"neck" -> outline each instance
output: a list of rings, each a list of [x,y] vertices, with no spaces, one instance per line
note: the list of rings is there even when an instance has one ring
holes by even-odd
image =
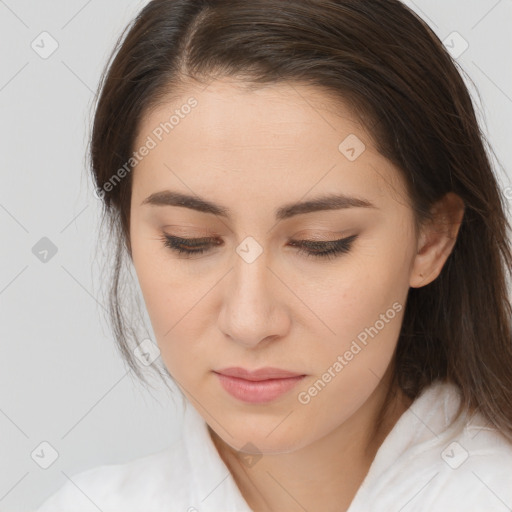
[[[395,424],[412,402],[387,378],[383,380],[357,412],[327,435],[296,451],[273,455],[264,455],[253,467],[247,467],[241,459],[242,455],[227,444],[209,427],[210,435],[221,457],[231,473],[244,498],[254,512],[270,512],[286,510],[290,512],[301,512],[305,510],[346,511],[362,483],[380,446]]]

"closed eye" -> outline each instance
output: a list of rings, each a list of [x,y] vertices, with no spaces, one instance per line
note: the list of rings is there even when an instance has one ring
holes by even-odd
[[[353,242],[357,239],[358,235],[352,235],[352,236],[337,240],[322,242],[315,240],[291,240],[288,244],[298,248],[298,253],[309,257],[332,259],[342,254],[348,253],[351,249]],[[215,238],[182,238],[165,234],[162,238],[164,245],[179,256],[187,258],[207,252],[214,246],[222,245]]]

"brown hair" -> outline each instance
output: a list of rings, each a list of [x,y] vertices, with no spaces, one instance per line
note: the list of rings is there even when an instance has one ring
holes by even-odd
[[[129,225],[131,190],[131,172],[112,187],[105,187],[114,174],[129,161],[142,117],[158,103],[183,93],[193,81],[206,84],[218,77],[232,77],[253,88],[266,83],[301,83],[315,86],[343,101],[348,100],[373,136],[377,150],[399,169],[407,186],[417,225],[430,219],[432,205],[450,191],[462,197],[466,208],[457,241],[438,278],[422,288],[410,288],[395,357],[395,383],[413,400],[427,385],[438,380],[454,382],[460,390],[462,399],[458,417],[463,407],[478,408],[486,419],[512,440],[512,308],[507,289],[507,273],[512,269],[512,257],[505,200],[492,169],[486,149],[492,151],[478,124],[471,98],[456,63],[427,24],[398,0],[151,0],[121,36],[102,77],[94,121],[90,152],[94,182],[102,197],[109,232],[116,241],[110,285],[110,319],[120,352],[138,377],[145,380],[129,346],[136,334],[128,322],[134,319],[119,305],[124,280],[120,278],[126,255],[130,255]]]

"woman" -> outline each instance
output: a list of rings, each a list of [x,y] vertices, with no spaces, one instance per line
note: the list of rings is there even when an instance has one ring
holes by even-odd
[[[236,511],[501,510],[512,506],[512,312],[506,281],[512,262],[504,196],[492,171],[467,89],[451,57],[429,27],[398,0],[254,0],[153,0],[144,8],[118,46],[104,76],[95,116],[91,145],[92,173],[116,246],[111,305],[113,326],[122,355],[143,380],[139,359],[157,370],[158,354],[186,402],[182,440],[164,451],[120,465],[101,466],[76,475],[38,510],[141,510]],[[122,307],[120,273],[126,257],[135,270],[159,349],[129,334],[129,315]]]

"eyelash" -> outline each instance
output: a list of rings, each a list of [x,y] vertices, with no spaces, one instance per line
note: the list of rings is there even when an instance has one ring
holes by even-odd
[[[333,259],[350,251],[353,243],[358,235],[353,235],[343,239],[324,242],[310,240],[292,241],[289,243],[293,246],[299,246],[298,252],[310,258],[310,256],[321,259]],[[209,249],[204,247],[210,242],[219,245],[213,238],[196,238],[186,239],[168,235],[165,235],[161,238],[165,246],[178,254],[186,258],[196,255],[202,254]],[[192,247],[195,246],[204,246],[197,249],[183,249],[184,246]],[[313,248],[313,250],[307,249],[308,246]],[[318,249],[324,249],[319,251]]]

